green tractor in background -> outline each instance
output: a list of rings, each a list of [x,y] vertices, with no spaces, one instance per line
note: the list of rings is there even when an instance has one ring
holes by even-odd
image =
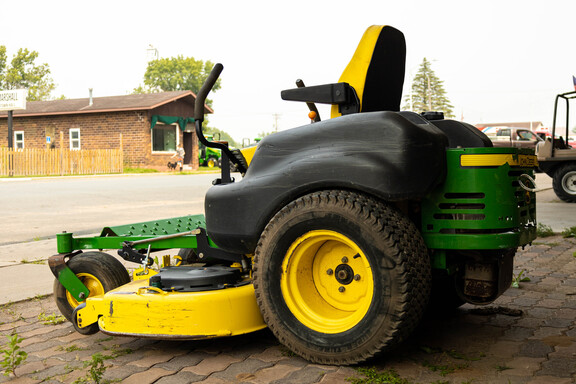
[[[209,168],[220,167],[221,165],[221,152],[219,149],[215,149],[207,146],[200,141],[198,146],[199,160],[199,166],[205,166]],[[207,134],[205,136],[208,141],[213,141],[214,138],[213,135]]]

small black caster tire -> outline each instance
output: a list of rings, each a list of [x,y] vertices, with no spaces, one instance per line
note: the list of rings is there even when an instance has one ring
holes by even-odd
[[[102,252],[85,252],[71,258],[66,264],[87,287],[89,290],[89,297],[97,296],[130,282],[130,277],[126,269],[121,262],[109,254]],[[62,315],[71,322],[73,318],[73,311],[80,303],[67,291],[57,279],[55,279],[53,288],[55,301]]]
[[[78,323],[78,319],[77,312],[81,309],[85,307],[87,305],[84,303],[79,304],[74,310],[72,314],[72,323],[74,327],[75,330],[79,333],[83,335],[91,335],[96,333],[100,330],[97,322],[85,327],[79,327]]]

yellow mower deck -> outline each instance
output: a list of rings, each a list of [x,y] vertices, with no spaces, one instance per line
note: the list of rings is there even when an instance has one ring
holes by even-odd
[[[97,321],[101,331],[108,334],[166,339],[199,339],[238,335],[257,331],[266,327],[256,302],[253,285],[249,284],[237,287],[216,290],[195,292],[166,292],[148,285],[149,280],[137,280],[101,295],[87,298],[85,307],[77,311],[78,327],[83,328]]]

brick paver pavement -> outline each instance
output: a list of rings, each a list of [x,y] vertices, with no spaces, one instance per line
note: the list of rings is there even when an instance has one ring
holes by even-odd
[[[464,306],[452,313],[427,317],[420,328],[397,350],[366,365],[380,371],[393,370],[410,383],[552,383],[559,384],[576,382],[576,240],[555,236],[537,240],[535,244],[518,253],[515,262],[515,273],[522,271],[532,281],[521,283],[519,289],[511,288],[495,303],[487,307]],[[0,312],[0,343],[5,344],[8,335],[15,331],[23,340],[20,347],[28,353],[27,361],[16,369],[17,377],[0,376],[0,382],[25,383],[71,383],[85,378],[89,370],[84,363],[91,361],[96,353],[106,356],[103,379],[114,382],[145,384],[150,383],[346,383],[349,377],[363,378],[357,367],[324,366],[310,363],[292,354],[277,342],[268,330],[243,336],[199,341],[159,341],[126,337],[110,337],[100,333],[89,336],[77,335],[69,323],[51,325],[39,320],[39,315],[59,314],[51,296],[1,306]]]

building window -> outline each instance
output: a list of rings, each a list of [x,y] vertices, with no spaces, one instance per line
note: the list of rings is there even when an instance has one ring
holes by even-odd
[[[70,149],[73,150],[79,150],[81,149],[80,130],[79,128],[73,128],[75,129],[70,129],[69,133],[70,139]]]
[[[14,148],[17,149],[24,149],[24,131],[15,131],[14,134]]]
[[[178,142],[177,125],[166,125],[156,124],[152,131],[152,152],[175,152]]]

